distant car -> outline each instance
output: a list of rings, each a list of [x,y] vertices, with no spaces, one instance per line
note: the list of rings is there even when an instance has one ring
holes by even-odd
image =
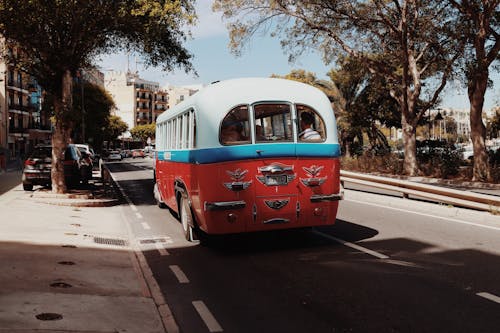
[[[471,145],[467,145],[462,148],[462,159],[466,161],[469,161],[473,159],[473,146]]]
[[[145,154],[143,150],[141,149],[134,149],[132,152],[132,158],[140,157],[144,158],[145,156]]]
[[[51,186],[52,147],[49,145],[41,145],[36,147],[30,156],[25,160],[22,178],[23,189],[27,191],[31,191],[34,185]],[[69,143],[64,153],[63,158],[64,174],[67,187],[75,187],[81,182],[85,183],[91,178],[88,178],[90,166],[76,146]]]
[[[107,159],[109,160],[107,161],[116,161],[116,160],[120,161],[122,160],[122,156],[119,151],[115,150],[111,151],[110,151]]]

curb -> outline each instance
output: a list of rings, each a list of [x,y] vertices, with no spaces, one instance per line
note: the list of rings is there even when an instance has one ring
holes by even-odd
[[[140,272],[137,272],[143,280],[150,295],[156,306],[164,327],[167,333],[179,333],[180,331],[174,316],[152,272],[142,251],[139,247],[136,241],[131,241],[130,246],[133,252],[132,258],[136,263],[134,264]],[[117,190],[121,196],[125,198],[125,194],[123,190],[116,180],[114,176],[108,172],[112,186]],[[135,238],[128,222],[125,222],[130,241]],[[125,217],[123,221],[127,221]]]

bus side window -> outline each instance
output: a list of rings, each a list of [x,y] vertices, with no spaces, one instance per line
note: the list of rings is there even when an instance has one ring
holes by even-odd
[[[299,142],[321,142],[325,141],[326,137],[326,132],[324,122],[318,113],[313,109],[305,105],[301,105],[297,104],[296,107],[298,114],[298,138]]]
[[[249,121],[248,106],[242,105],[234,108],[225,116],[221,124],[220,129],[219,140],[221,144],[226,145],[233,145],[246,144],[250,143],[250,128]]]

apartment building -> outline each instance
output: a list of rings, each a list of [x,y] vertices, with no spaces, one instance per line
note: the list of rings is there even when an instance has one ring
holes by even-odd
[[[168,93],[169,98],[168,101],[168,109],[178,104],[194,94],[203,88],[203,85],[190,85],[188,86],[168,86],[164,88]]]
[[[131,129],[138,125],[149,124],[154,123],[159,115],[168,109],[168,93],[159,87],[159,83],[140,78],[137,72],[133,73],[129,71],[125,72],[119,71],[110,71],[105,74],[104,83],[104,87],[110,94],[113,97],[116,107],[114,114],[120,117]],[[130,133],[124,133],[123,137],[130,137]]]
[[[0,60],[0,156],[1,162],[0,168],[4,168],[10,162],[19,161],[38,144],[50,143],[52,131],[49,115],[42,113],[41,107],[42,101],[42,90],[34,80],[26,74],[14,69],[6,64],[4,60]],[[13,49],[9,49],[9,52],[17,52]]]

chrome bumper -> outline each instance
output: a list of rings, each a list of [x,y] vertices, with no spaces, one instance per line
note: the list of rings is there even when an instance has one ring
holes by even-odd
[[[245,207],[246,205],[245,201],[229,201],[225,202],[205,202],[204,205],[204,210],[206,211],[223,210],[240,209]]]

